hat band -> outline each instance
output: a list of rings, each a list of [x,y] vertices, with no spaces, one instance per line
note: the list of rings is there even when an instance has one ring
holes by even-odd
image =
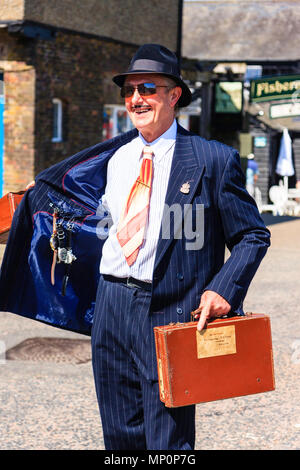
[[[129,72],[140,70],[146,70],[150,72],[148,73],[155,72],[169,74],[177,76],[177,75],[174,71],[172,66],[165,63],[160,62],[148,59],[139,59],[134,61],[134,62],[130,68]]]

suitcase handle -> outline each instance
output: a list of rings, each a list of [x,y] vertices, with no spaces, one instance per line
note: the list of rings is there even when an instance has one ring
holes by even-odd
[[[209,322],[213,321],[217,319],[223,319],[236,317],[252,315],[252,312],[246,312],[245,315],[237,314],[236,312],[230,311],[228,314],[212,318],[207,320]],[[198,309],[196,310],[191,312],[191,321],[196,321],[199,319],[195,319],[195,315],[199,314]]]

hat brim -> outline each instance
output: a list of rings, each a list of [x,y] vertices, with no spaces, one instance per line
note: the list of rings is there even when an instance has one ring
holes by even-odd
[[[154,74],[161,75],[171,78],[177,85],[181,87],[182,91],[182,94],[178,101],[178,107],[186,107],[191,103],[192,99],[192,95],[190,90],[183,80],[171,74],[146,70],[133,70],[135,71],[128,72],[114,76],[112,81],[121,88],[124,84],[125,80],[128,75],[150,74]]]

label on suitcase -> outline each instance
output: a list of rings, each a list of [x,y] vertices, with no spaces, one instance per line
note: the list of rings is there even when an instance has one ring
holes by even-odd
[[[270,320],[267,315],[254,313],[240,316],[216,319],[209,323],[204,330],[198,333],[197,322],[171,324],[154,328],[156,348],[160,395],[161,401],[168,407],[177,407],[245,395],[275,390]]]

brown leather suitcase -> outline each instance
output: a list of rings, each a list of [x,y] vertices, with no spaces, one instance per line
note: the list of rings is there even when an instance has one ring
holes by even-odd
[[[159,382],[160,399],[168,407],[176,407],[263,392],[275,390],[270,319],[265,314],[248,314],[240,316],[216,319],[209,323],[205,329],[200,332],[197,331],[197,322],[179,323],[154,328]]]
[[[0,200],[0,243],[4,245],[7,241],[10,228],[13,216],[14,213],[23,196],[25,191],[21,191],[16,193],[10,192],[3,196]]]

